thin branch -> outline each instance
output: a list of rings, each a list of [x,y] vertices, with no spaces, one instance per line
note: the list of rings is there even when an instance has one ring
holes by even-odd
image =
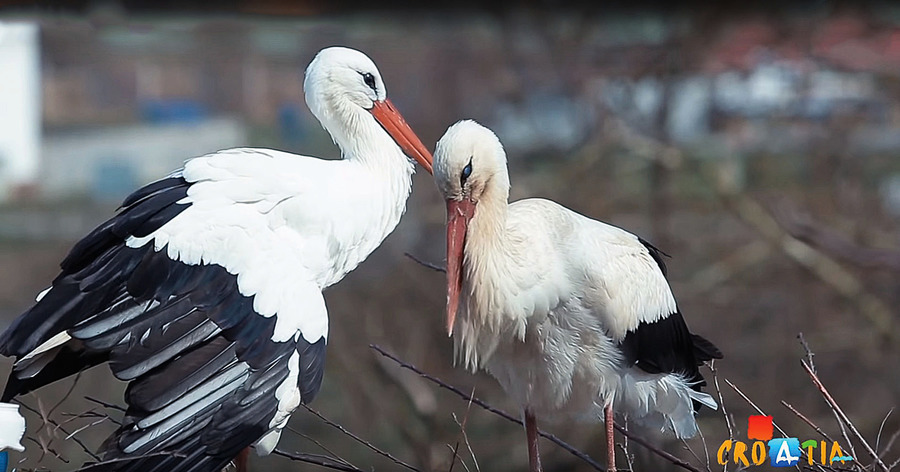
[[[380,346],[372,344],[370,347],[382,355],[394,361],[401,367],[412,371],[424,378],[468,401],[484,409],[518,425],[524,426],[523,422],[507,413],[492,406],[475,397],[469,395],[455,387],[435,377],[425,373],[409,363],[403,361],[381,348]],[[590,465],[596,470],[603,471],[606,469],[600,465],[589,456],[552,434],[543,431],[539,431],[540,436],[544,437]]]
[[[837,423],[839,427],[843,438],[845,442],[849,445],[849,449],[852,457],[855,459],[858,457],[855,447],[848,433],[847,429],[841,419],[837,412],[832,409],[832,412]]]
[[[117,426],[121,426],[121,422],[113,418],[106,413],[94,411],[94,409],[80,413],[74,413],[62,412],[61,415],[70,418],[64,422],[68,423],[76,419],[85,419],[102,418],[107,421],[109,421],[117,425]]]
[[[68,464],[70,461],[61,456],[57,451],[50,447],[50,442],[44,443],[30,436],[26,438],[32,441],[38,445],[42,451],[41,459],[40,457],[39,462],[41,462],[46,452],[50,452],[58,459],[63,462]]]
[[[816,370],[814,362],[814,357],[815,355],[811,349],[806,341],[804,336],[802,332],[799,332],[797,337],[806,354],[807,361],[811,368],[814,373]]]
[[[171,457],[185,457],[184,453],[180,453],[167,451],[168,452],[158,452],[143,454],[138,456],[117,458],[101,461],[95,463],[87,464],[73,472],[80,472],[89,471],[93,469],[102,467],[104,470],[108,470],[107,465],[116,463],[133,461],[150,457],[160,456]]]
[[[126,412],[125,408],[115,404],[105,402],[101,400],[88,396],[84,396],[85,399],[91,402],[96,403],[104,407],[117,410],[122,412]]]
[[[825,439],[830,442],[834,442],[834,440],[818,426],[788,403],[782,399],[781,403],[799,418],[812,428]]]
[[[418,469],[402,461],[390,454],[378,448],[369,442],[352,433],[342,426],[332,421],[325,417],[317,411],[305,404],[301,404],[306,410],[316,416],[327,424],[337,429],[354,440],[380,455],[392,461],[396,464],[412,471],[420,472]]]
[[[724,380],[728,386],[729,386],[746,402],[760,415],[765,415],[764,411],[760,408],[745,394],[734,384],[726,378]],[[789,437],[784,430],[773,421],[774,428],[784,437]],[[801,449],[800,453],[803,458],[807,457],[807,453]],[[823,465],[815,465],[820,470],[824,470]]]
[[[816,374],[805,361],[800,361],[803,367],[817,388],[831,407],[840,420],[850,429],[865,448],[868,454],[883,471],[888,472],[889,468],[887,466],[859,432],[824,386]]]
[[[721,391],[718,378],[718,372],[715,366],[715,358],[709,363],[709,367],[713,374],[713,379],[720,406],[721,406],[723,415],[725,419],[729,435],[729,439],[734,440],[734,435],[732,423],[726,409],[724,400]]]
[[[469,400],[462,422],[459,421],[454,413],[451,415],[459,427],[468,451],[473,460],[476,471],[480,472],[480,467],[477,461],[477,459],[472,448],[467,434],[466,427],[468,420],[469,414],[471,410],[472,402]],[[470,397],[474,395],[475,388],[473,387]]]
[[[632,434],[615,422],[614,426],[616,430],[633,441],[639,444],[675,465],[694,472],[702,472],[700,469],[689,463],[665,451],[660,449],[641,438]]]
[[[354,465],[342,457],[331,450],[320,442],[314,438],[301,432],[290,426],[287,426],[286,429],[291,432],[303,438],[308,440],[329,454],[334,458],[343,463],[355,467]]]
[[[721,390],[718,377],[718,371],[715,366],[715,359],[709,362],[709,367],[713,375],[713,381],[716,393],[719,400],[719,406],[721,407],[723,416],[725,420],[728,433],[728,439],[734,441],[733,423],[726,409],[726,407]],[[727,460],[723,468],[723,472],[727,472]],[[729,452],[726,452],[726,457],[728,457]]]
[[[410,253],[404,253],[404,255],[419,264],[425,267],[433,270],[439,272],[446,273],[446,268],[438,265],[423,261]]]
[[[760,415],[765,415],[764,411],[760,408],[748,397],[734,384],[726,378],[724,380],[726,384],[730,387],[746,402]],[[779,431],[784,437],[788,437],[787,436],[786,432],[773,421],[773,425],[775,429]]]
[[[95,460],[100,460],[98,456],[93,453],[80,439],[76,437],[71,437],[83,450],[86,453],[90,456]],[[26,409],[36,414],[41,415],[39,411],[31,407],[22,401],[17,399],[11,401],[13,401],[17,403]],[[47,418],[50,422],[56,426],[59,430],[68,435],[70,433],[60,425],[51,418]]]
[[[706,470],[711,472],[711,461],[708,446],[704,435],[702,431],[699,427],[698,430],[698,434],[700,437],[704,450],[705,457],[706,463]]]
[[[886,444],[884,450],[879,454],[882,459],[886,458],[886,455],[889,453],[898,437],[900,437],[900,430],[896,430],[891,436]],[[891,465],[890,468],[893,469],[894,465]],[[900,461],[900,459],[897,460]]]
[[[103,422],[108,420],[108,417],[103,417],[96,421],[83,426],[75,430],[67,435],[64,440],[74,439],[77,434],[93,426],[95,426]]]
[[[471,396],[437,378],[423,372],[414,366],[399,359],[376,345],[369,345],[374,350],[396,362],[402,367],[408,369],[446,389],[490,412],[502,417],[507,420],[523,426],[522,421],[496,408],[477,398]],[[627,438],[636,442],[650,451],[672,463],[672,464],[693,472],[702,472],[701,470],[689,463],[667,452],[660,449],[623,428],[618,424],[614,424],[615,428]],[[561,447],[589,464],[597,470],[606,470],[587,455],[552,434],[539,430],[540,435]]]
[[[884,427],[888,419],[891,415],[895,408],[891,408],[883,419],[880,425],[878,432],[876,436],[876,443],[874,447],[874,451],[878,451],[880,443],[881,438],[884,430]]]
[[[366,472],[363,470],[355,467],[351,465],[340,462],[330,457],[316,454],[292,453],[287,452],[277,448],[273,450],[273,454],[288,458],[293,461],[303,462],[320,466],[329,469],[350,472]]]
[[[458,457],[459,459],[458,451],[460,444],[458,440],[452,448],[448,443],[447,446],[452,451],[451,460],[450,466],[447,472],[452,472],[456,462]],[[468,472],[468,468],[460,457],[460,462],[466,470]]]
[[[69,397],[72,393],[81,377],[83,371],[79,371],[75,376],[69,388],[64,396],[48,411],[47,416],[51,416]]]
[[[703,461],[701,460],[699,456],[693,449],[687,441],[686,439],[682,438],[680,440],[684,449],[688,451],[691,455],[697,462],[702,464]]]

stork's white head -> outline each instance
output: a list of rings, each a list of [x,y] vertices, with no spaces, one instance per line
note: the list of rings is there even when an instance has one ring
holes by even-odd
[[[490,130],[471,120],[463,120],[451,126],[437,144],[434,157],[434,178],[447,203],[447,274],[448,278],[447,327],[451,335],[458,306],[462,280],[462,265],[466,240],[470,221],[476,217],[480,203],[492,209],[504,208],[507,204],[509,189],[509,180],[505,152],[497,136]],[[490,212],[483,218],[494,218],[498,213]]]
[[[380,73],[371,59],[359,51],[343,47],[329,47],[320,51],[308,66],[304,81],[305,98],[312,112],[339,144],[346,144],[343,140],[349,140],[351,135],[356,136],[366,134],[347,132],[362,125],[361,120],[374,119],[400,147],[406,154],[412,157],[431,173],[432,156],[387,98],[387,92]]]
[[[504,200],[508,196],[509,184],[506,155],[502,145],[496,135],[489,129],[472,120],[461,120],[448,128],[436,145],[434,157],[434,176],[439,189],[446,200],[468,200],[476,205],[486,192],[496,198],[501,196]]]

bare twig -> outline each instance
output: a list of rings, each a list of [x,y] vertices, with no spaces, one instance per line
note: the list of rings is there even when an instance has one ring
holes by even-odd
[[[108,414],[103,412],[99,412],[92,409],[81,413],[74,413],[62,412],[61,415],[69,417],[64,423],[68,423],[76,419],[86,419],[101,418],[107,421],[109,421],[121,427],[121,422],[113,418]]]
[[[446,268],[438,265],[423,261],[410,253],[404,253],[404,255],[419,264],[425,267],[439,272],[446,273]]]
[[[45,453],[48,452],[52,453],[56,458],[63,462],[68,464],[69,461],[63,457],[55,450],[50,446],[50,442],[44,442],[29,436],[27,439],[32,441],[40,447],[42,451],[42,455],[38,462],[41,462]]]
[[[331,457],[315,454],[293,453],[287,452],[277,448],[273,450],[273,454],[288,458],[294,461],[303,462],[320,466],[324,468],[348,472],[365,472],[363,470],[337,460]]]
[[[880,454],[880,458],[884,459],[888,453],[889,453],[898,437],[900,437],[900,430],[896,430],[891,436],[885,446],[884,450]],[[893,469],[895,465],[891,465],[890,468]],[[900,459],[897,460],[900,461]]]
[[[887,472],[889,469],[856,428],[824,386],[816,374],[805,361],[801,361],[802,366],[832,409],[839,418],[839,420],[849,428],[864,447],[869,455],[875,462],[881,470]]]
[[[168,452],[157,452],[144,454],[132,457],[125,457],[106,460],[84,465],[84,466],[76,470],[75,472],[80,472],[89,471],[98,468],[108,469],[106,466],[110,464],[133,461],[150,457],[160,456],[169,457],[184,457],[184,454],[180,453],[167,451]]]
[[[50,416],[67,400],[74,390],[77,384],[81,377],[83,371],[79,371],[75,376],[65,395],[48,411],[47,416]]]
[[[476,405],[507,420],[523,426],[525,425],[521,420],[503,411],[498,409],[475,397],[469,395],[455,387],[443,381],[420,370],[414,366],[401,360],[395,356],[389,353],[377,345],[373,344],[369,347],[378,352],[382,355],[392,360],[402,367],[412,371],[424,378]],[[556,444],[590,465],[596,470],[604,471],[606,469],[587,455],[554,435],[543,431],[539,431],[540,436],[545,438]]]
[[[848,433],[848,431],[837,412],[832,409],[832,412],[840,429],[842,437],[849,448],[851,455],[855,460],[858,456],[852,441]]]
[[[342,426],[332,421],[325,417],[317,411],[305,404],[301,405],[309,412],[316,416],[327,424],[337,429],[354,440],[380,455],[392,461],[396,464],[407,469],[418,472],[418,469],[402,461],[390,454],[378,448],[369,442],[352,433]]]
[[[694,472],[702,472],[698,468],[687,462],[671,454],[656,447],[638,436],[634,435],[616,423],[614,425],[615,429],[628,438],[675,465]]]
[[[811,368],[814,373],[816,371],[814,361],[814,357],[815,355],[808,345],[802,332],[799,332],[797,337],[806,354],[807,361]]]
[[[452,448],[448,443],[447,446],[452,451],[451,460],[450,466],[447,472],[452,472],[456,462],[459,457],[458,452],[460,444],[458,440]],[[464,462],[460,458],[460,462],[468,472],[468,469]]]
[[[464,416],[462,422],[459,421],[454,413],[452,417],[459,427],[465,444],[470,455],[472,457],[475,469],[480,472],[480,467],[469,440],[466,429],[466,426],[471,408],[472,403],[470,399],[467,405],[466,411]],[[475,389],[473,388],[469,396],[473,398]]]
[[[833,442],[834,440],[818,426],[788,403],[782,399],[781,403],[799,418],[812,428],[819,434],[829,442]]]
[[[734,384],[726,378],[724,380],[726,384],[730,387],[746,402],[760,415],[765,415],[764,411],[760,408],[748,397]],[[786,432],[773,421],[773,425],[783,436],[787,437]]]
[[[702,431],[699,427],[698,429],[698,434],[700,437],[704,450],[706,465],[706,470],[711,472],[711,461],[708,446],[704,435]]]
[[[76,437],[71,438],[81,447],[83,451],[95,460],[99,460],[99,457],[92,452],[80,439]],[[39,411],[31,407],[20,400],[12,400],[19,404],[24,408],[36,414],[40,415]],[[69,432],[57,423],[51,418],[46,418],[61,431],[65,434],[70,434]]]
[[[690,445],[686,440],[682,438],[681,441],[683,448],[683,449],[687,450],[696,461],[701,464],[703,462]]]
[[[622,451],[628,465],[628,470],[633,472],[634,468],[633,461],[634,463],[634,455],[629,452],[628,443],[628,437],[623,435],[623,441],[619,445]],[[627,430],[628,428],[628,421],[626,416],[624,422],[623,428]]]
[[[345,464],[356,467],[354,465],[339,455],[335,453],[316,439],[297,430],[290,426],[287,426],[286,429],[291,432],[303,438],[308,440],[313,443],[324,451],[328,453],[332,457]]]
[[[75,435],[93,426],[95,426],[103,422],[108,420],[108,417],[103,417],[96,421],[83,426],[75,430],[67,435],[64,440],[74,439]]]
[[[746,402],[760,415],[765,415],[765,412],[760,408],[745,394],[735,385],[731,381],[726,378],[724,380],[728,386],[729,386]],[[773,421],[774,428],[784,437],[788,437],[785,431]],[[802,457],[807,457],[807,453],[801,449],[800,453]],[[819,464],[815,464],[816,468],[820,470],[824,470],[823,466]]]
[[[878,451],[880,443],[881,438],[883,433],[884,427],[888,419],[891,415],[895,408],[891,408],[883,419],[880,425],[878,432],[876,436],[876,443],[874,447],[874,451]]]
[[[719,405],[722,409],[722,412],[725,419],[729,435],[729,439],[734,440],[734,435],[732,422],[727,412],[724,400],[721,391],[718,378],[718,372],[715,366],[715,359],[709,362],[709,367],[713,374],[713,379],[715,388],[719,401]]]
[[[104,407],[124,412],[127,410],[123,407],[115,404],[105,402],[101,400],[88,396],[84,396],[85,399],[91,402],[96,403]]]
[[[715,389],[726,425],[728,432],[728,439],[734,441],[733,423],[732,420],[727,411],[719,383],[718,372],[715,366],[715,358],[709,362],[709,367],[712,372]],[[727,460],[723,468],[723,472],[727,472]],[[730,454],[726,451],[726,455]]]

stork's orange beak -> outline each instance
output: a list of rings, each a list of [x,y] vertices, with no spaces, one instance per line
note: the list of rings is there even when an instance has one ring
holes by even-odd
[[[462,283],[462,266],[464,259],[464,252],[467,229],[475,210],[475,203],[465,198],[461,200],[447,199],[447,281],[448,285],[447,298],[447,325],[448,335],[452,335],[455,319],[459,304],[459,299]]]
[[[375,101],[371,110],[371,112],[374,117],[395,141],[407,155],[413,158],[426,170],[431,174],[433,174],[432,166],[433,158],[431,154],[421,141],[408,125],[402,116],[388,99],[382,101]]]

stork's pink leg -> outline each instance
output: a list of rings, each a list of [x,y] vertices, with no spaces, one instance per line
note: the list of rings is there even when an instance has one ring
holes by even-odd
[[[533,413],[526,409],[525,412],[525,422],[528,446],[530,472],[542,472],[539,450],[539,435],[535,417]]]
[[[248,448],[243,449],[234,460],[236,472],[249,472],[248,461],[249,457],[250,447],[246,447]]]
[[[605,408],[605,421],[607,438],[608,460],[607,462],[608,466],[607,468],[608,472],[616,472],[615,457],[614,420],[612,406],[610,402]]]

